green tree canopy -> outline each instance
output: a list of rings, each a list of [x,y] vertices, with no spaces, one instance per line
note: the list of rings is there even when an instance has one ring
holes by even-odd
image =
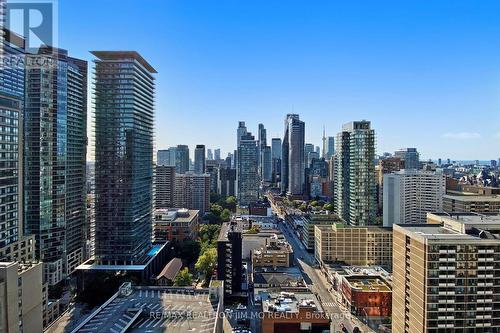
[[[223,210],[220,217],[221,217],[222,222],[229,222],[231,218],[231,211],[227,208]]]
[[[326,203],[323,207],[323,209],[330,211],[333,211],[333,204],[331,203]]]
[[[205,281],[209,281],[217,264],[217,250],[214,248],[209,248],[199,257],[197,263],[196,261],[195,268],[205,277]]]
[[[189,271],[187,267],[185,267],[178,273],[174,280],[174,286],[191,286],[193,281],[193,276]]]

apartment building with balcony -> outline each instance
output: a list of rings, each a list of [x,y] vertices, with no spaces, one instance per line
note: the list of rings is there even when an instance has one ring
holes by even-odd
[[[472,214],[455,214],[437,213],[428,215],[429,224],[395,225],[393,233],[393,314],[392,331],[397,332],[495,332],[500,330],[500,241],[500,216],[488,217]]]
[[[252,251],[252,263],[253,267],[270,267],[274,268],[281,267],[290,267],[293,263],[293,250],[289,243],[285,239],[280,239],[276,234],[266,239],[266,245]]]

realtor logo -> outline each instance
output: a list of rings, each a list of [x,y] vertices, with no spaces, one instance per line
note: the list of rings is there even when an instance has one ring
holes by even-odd
[[[45,45],[48,46],[57,47],[57,28],[56,2],[49,0],[7,0],[5,7],[5,27],[9,30],[23,37],[25,41],[25,52],[34,54],[38,53],[39,48]]]

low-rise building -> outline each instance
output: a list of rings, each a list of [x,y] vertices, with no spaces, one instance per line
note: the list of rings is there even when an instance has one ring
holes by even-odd
[[[331,320],[324,311],[320,303],[314,294],[310,292],[287,292],[283,291],[278,293],[271,292],[267,293],[260,293],[262,305],[261,333],[299,332],[304,331],[315,332],[329,331]]]
[[[252,251],[252,263],[253,267],[274,267],[272,268],[281,267],[290,267],[293,263],[293,250],[289,243],[285,240],[280,238],[275,234],[270,237],[266,239],[266,245]]]
[[[301,289],[306,292],[307,288],[301,272],[298,267],[292,266],[294,267],[278,267],[274,268],[262,267],[254,267],[252,271],[252,275],[251,279],[254,286],[254,293],[256,302],[260,300],[259,292],[265,292],[267,289],[259,290],[257,288],[284,288]]]
[[[22,264],[15,262],[0,262],[0,311],[1,315],[0,324],[0,332],[31,332],[35,333],[43,331],[43,313],[42,278],[43,274],[42,269],[42,263],[36,263]]]
[[[349,311],[356,316],[368,319],[371,317],[382,318],[391,316],[392,306],[392,290],[390,285],[380,276],[371,276],[361,275],[359,276],[345,276],[342,285],[342,301]]]
[[[199,210],[177,209],[170,208],[172,209],[156,209],[154,213],[153,229],[155,242],[163,242],[175,240],[177,241],[181,241],[189,239],[193,240],[198,237],[199,215]]]
[[[315,237],[315,257],[321,264],[339,262],[349,265],[379,265],[388,267],[392,267],[392,229],[380,227],[370,226],[360,227],[347,225],[340,223],[324,226],[316,225],[314,233]]]

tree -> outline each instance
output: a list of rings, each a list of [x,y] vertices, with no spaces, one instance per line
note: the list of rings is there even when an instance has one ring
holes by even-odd
[[[214,192],[211,192],[210,195],[210,203],[217,203],[221,198],[221,197],[218,193]]]
[[[188,265],[192,264],[198,257],[200,253],[201,247],[200,243],[192,240],[188,240],[181,243],[180,255],[182,259],[186,261]]]
[[[198,260],[195,265],[195,268],[205,277],[205,281],[209,281],[209,280],[212,275],[217,263],[217,250],[214,248],[208,248],[198,259]]]
[[[307,205],[304,203],[303,203],[298,207],[301,211],[306,212],[308,210]]]
[[[312,207],[316,207],[318,204],[319,203],[315,200],[314,200],[310,202],[310,204]]]
[[[189,271],[187,267],[185,267],[177,274],[174,280],[174,286],[191,286],[193,281],[193,276]]]
[[[222,222],[229,222],[231,218],[231,211],[227,208],[223,210],[220,216]]]
[[[223,209],[219,204],[211,204],[210,207],[210,212],[215,215],[215,216],[220,217],[221,213],[222,213]]]
[[[228,196],[224,201],[223,207],[228,209],[233,212],[237,211],[236,210],[236,198],[233,196]]]
[[[202,241],[208,241],[210,242],[218,237],[220,230],[220,226],[218,225],[201,225],[199,231],[199,236]]]
[[[323,209],[330,211],[333,211],[333,207],[334,208],[332,203],[326,203],[323,207]]]
[[[211,225],[215,225],[219,224],[220,220],[220,218],[221,217],[217,216],[211,212],[209,212],[202,218],[205,220]]]

